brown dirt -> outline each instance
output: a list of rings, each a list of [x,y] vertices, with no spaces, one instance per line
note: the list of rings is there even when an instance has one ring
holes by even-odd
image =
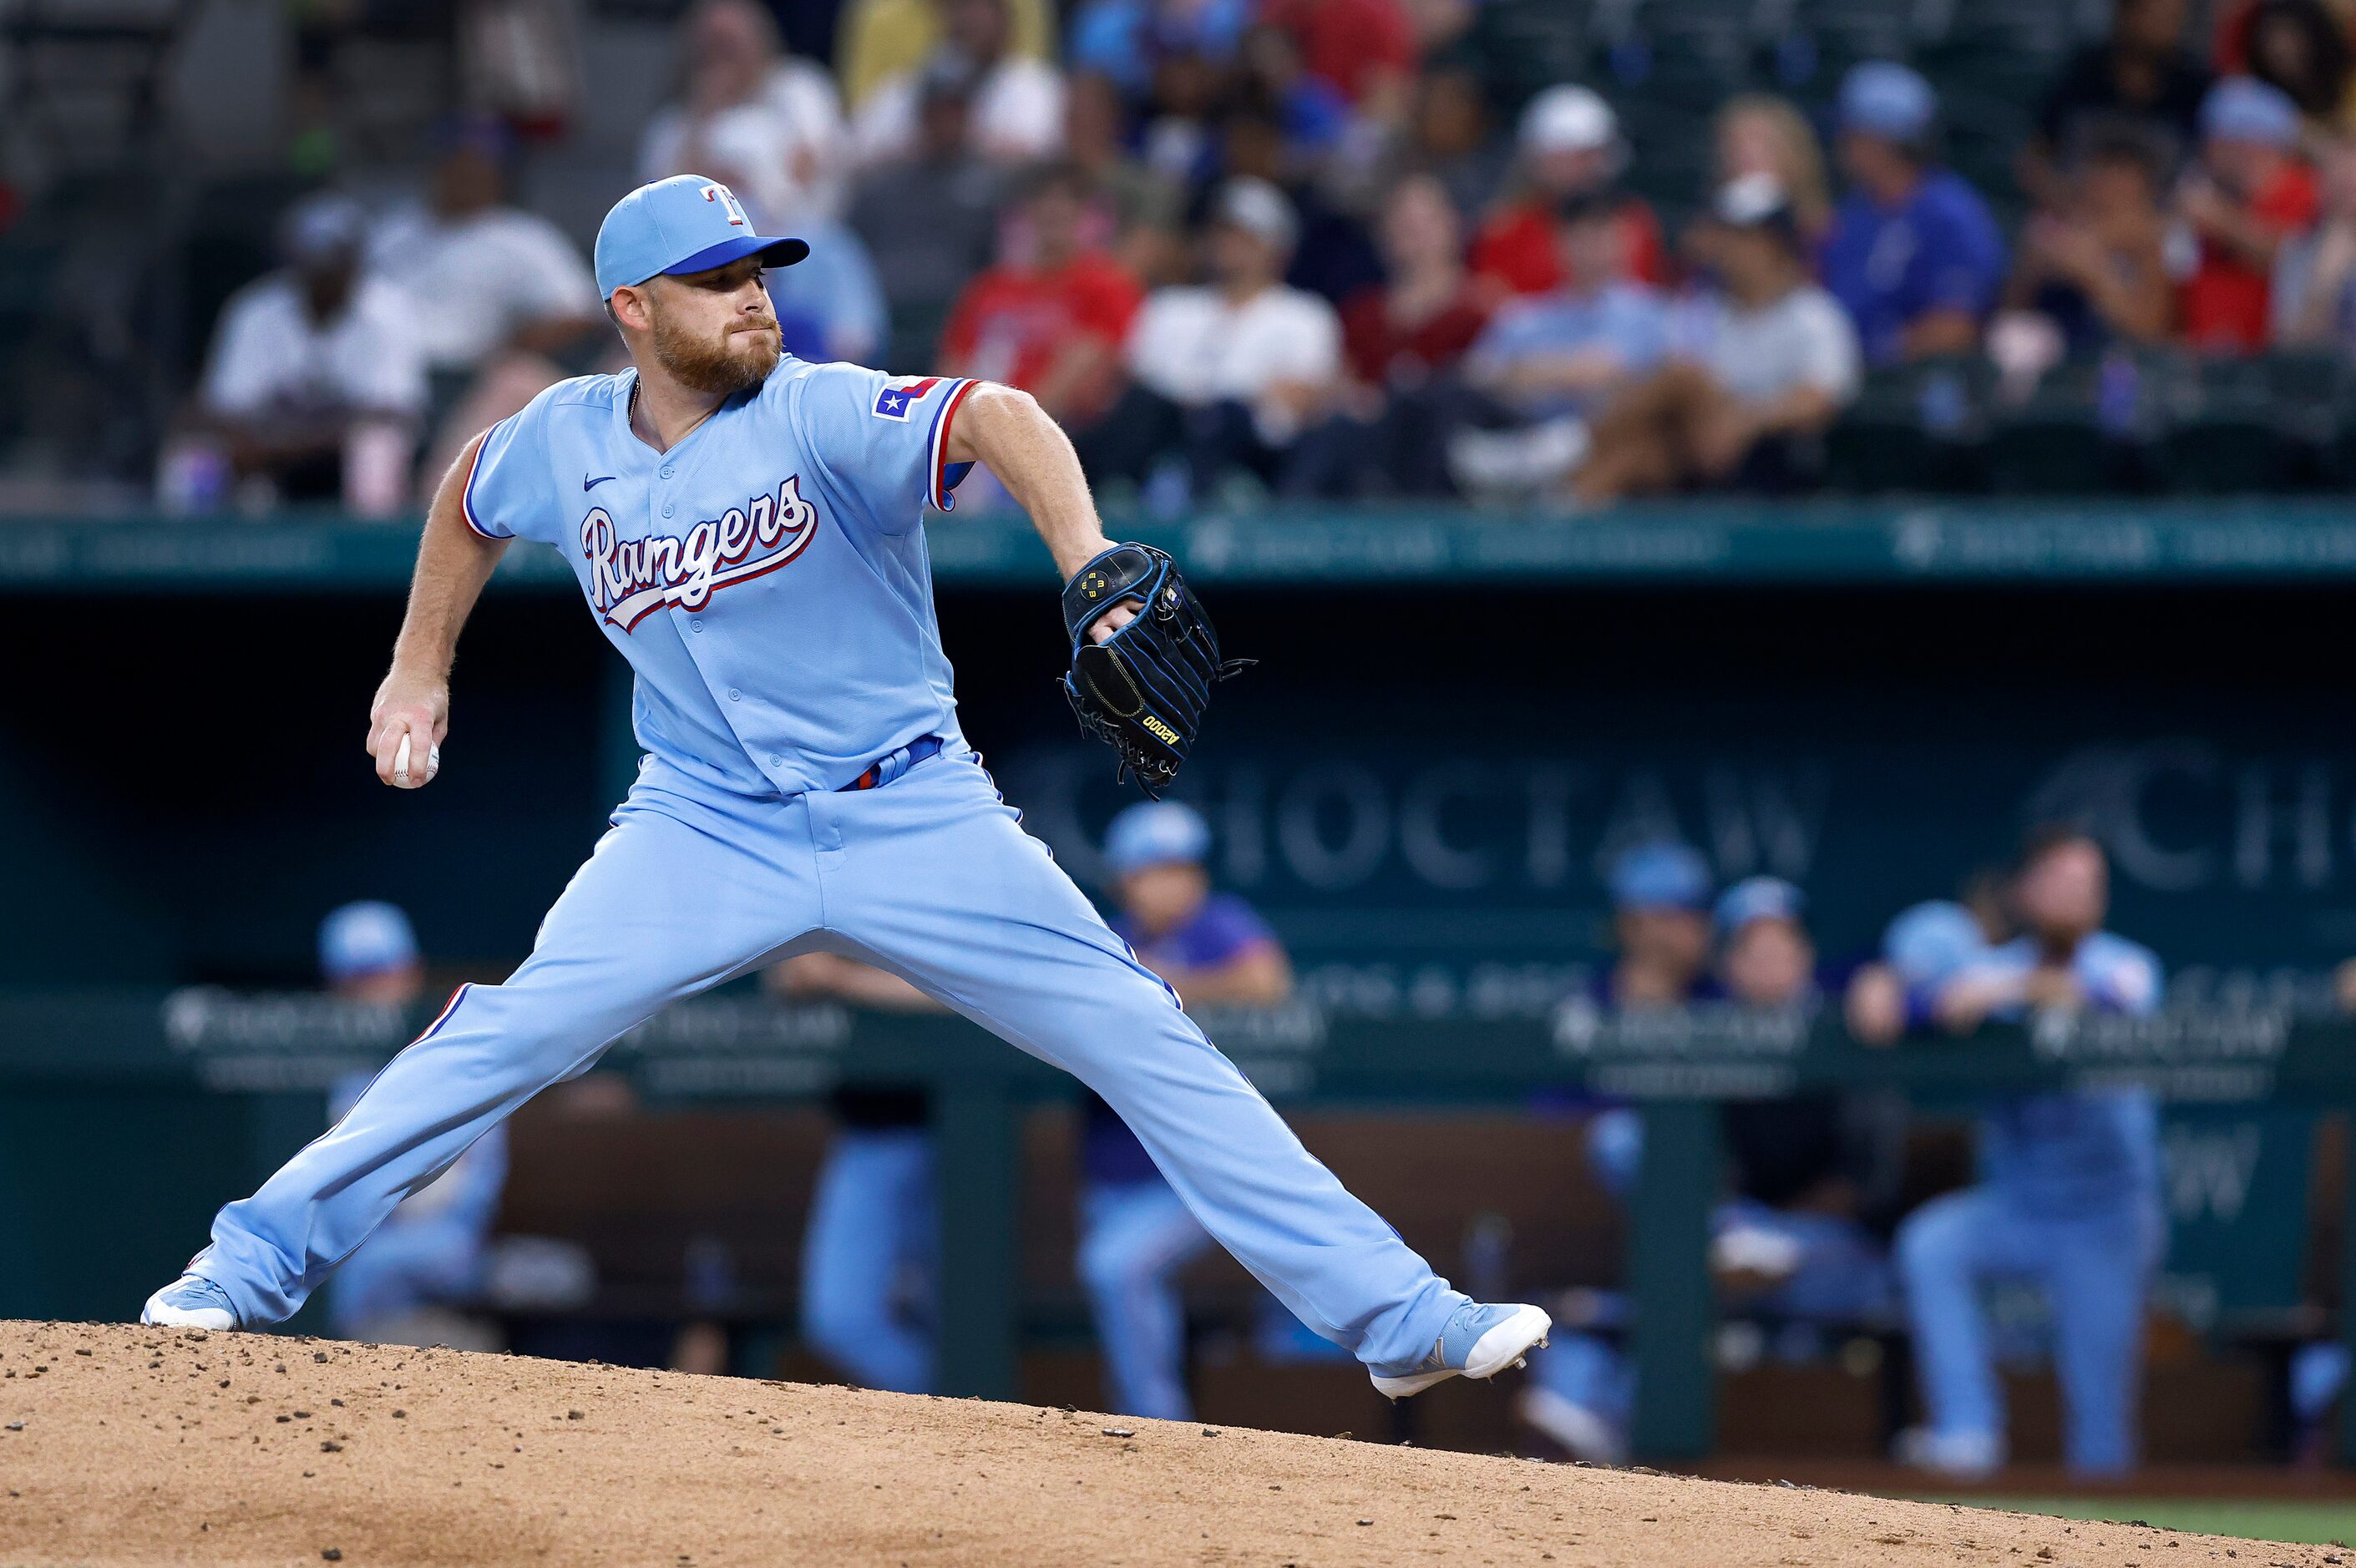
[[[0,1323],[0,1563],[30,1564],[626,1563],[701,1568],[720,1564],[1536,1563],[1715,1568],[1741,1564],[2225,1565],[2338,1563],[2339,1552],[1799,1489],[1619,1472],[1069,1412],[460,1353],[109,1325]]]

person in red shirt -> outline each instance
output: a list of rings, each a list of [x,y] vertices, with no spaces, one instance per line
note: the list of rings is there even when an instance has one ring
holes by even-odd
[[[1417,48],[1414,31],[1400,0],[1268,0],[1261,19],[1290,33],[1298,43],[1306,69],[1338,91],[1352,105],[1364,105],[1390,88],[1402,87],[1413,75]]]
[[[2178,214],[2199,239],[2199,264],[2180,287],[2179,317],[2187,342],[2196,348],[2253,353],[2266,347],[2270,333],[2271,272],[2281,244],[2312,228],[2320,207],[2314,173],[2297,157],[2301,124],[2296,104],[2276,89],[2246,77],[2220,80],[2201,104],[2201,157],[2179,191]]]
[[[1524,189],[1518,197],[1494,210],[1480,231],[1472,251],[1472,268],[1494,297],[1550,293],[1564,283],[1556,234],[1556,216],[1565,197],[1608,188],[1625,165],[1627,155],[1613,110],[1597,94],[1584,87],[1565,84],[1548,88],[1532,100],[1524,113],[1517,136]],[[1656,286],[1666,280],[1667,270],[1660,227],[1648,203],[1632,195],[1617,201],[1615,217],[1625,248],[1622,276]]]
[[[1443,377],[1469,349],[1487,322],[1491,305],[1462,263],[1462,222],[1442,182],[1429,173],[1408,174],[1390,187],[1381,214],[1380,237],[1387,275],[1384,283],[1357,291],[1342,304],[1341,318],[1348,378],[1337,412],[1299,442],[1280,485],[1287,494],[1344,496],[1376,492],[1412,495],[1447,494],[1440,401],[1450,392]]]
[[[1141,287],[1090,233],[1089,183],[1076,168],[1058,165],[1037,177],[1007,232],[999,263],[972,278],[954,304],[941,340],[938,369],[945,375],[993,380],[1025,390],[1066,427],[1085,427],[1102,416],[1120,389],[1120,347],[1141,298]]]

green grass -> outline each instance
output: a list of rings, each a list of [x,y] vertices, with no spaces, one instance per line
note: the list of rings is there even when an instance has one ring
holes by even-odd
[[[2356,1501],[2317,1501],[2201,1499],[2112,1499],[1944,1497],[1929,1500],[2078,1520],[2145,1522],[2156,1526],[2200,1533],[2300,1543],[2336,1544],[2356,1541]]]

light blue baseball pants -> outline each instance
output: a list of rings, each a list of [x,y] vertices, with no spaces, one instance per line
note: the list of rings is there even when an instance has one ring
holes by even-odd
[[[806,1344],[851,1380],[866,1387],[912,1393],[932,1392],[936,1361],[937,1211],[934,1139],[921,1127],[839,1130],[830,1143],[813,1192],[802,1253],[800,1321]]]
[[[2066,1217],[2026,1213],[1985,1185],[1946,1194],[1922,1206],[1900,1227],[1896,1245],[1929,1426],[1938,1436],[2001,1440],[2006,1413],[1980,1289],[1992,1277],[2027,1278],[2042,1285],[2050,1313],[2054,1369],[2062,1392],[2064,1458],[2072,1471],[2086,1476],[2117,1476],[2133,1468],[2146,1307],[2149,1284],[2165,1249],[2165,1221],[2146,1206],[2129,1203],[2111,1211]]]
[[[503,985],[465,987],[438,1021],[385,1068],[348,1115],[245,1200],[225,1206],[191,1269],[223,1287],[248,1325],[283,1320],[411,1192],[542,1088],[584,1072],[616,1038],[670,1003],[792,952],[825,949],[879,965],[1043,1061],[1075,1073],[1120,1115],[1205,1227],[1307,1325],[1369,1363],[1414,1363],[1429,1353],[1450,1315],[1466,1301],[1326,1170],[1122,944],[1018,820],[969,752],[926,759],[877,788],[757,799],[713,792],[659,762],[648,763],[606,834],[547,916],[533,955]]]
[[[1149,1180],[1091,1183],[1082,1190],[1076,1269],[1087,1294],[1105,1363],[1109,1410],[1142,1418],[1190,1420],[1193,1407],[1185,1386],[1185,1317],[1176,1275],[1212,1244],[1203,1227],[1164,1182]]]

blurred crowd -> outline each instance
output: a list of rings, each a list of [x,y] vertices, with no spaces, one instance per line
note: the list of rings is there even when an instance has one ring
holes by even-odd
[[[1927,362],[1972,361],[2019,398],[2058,366],[2100,364],[2115,395],[2136,353],[2169,347],[2208,357],[2281,350],[2342,356],[2356,343],[2356,119],[2350,19],[2329,0],[2231,0],[2199,44],[2184,0],[2116,0],[2109,28],[2048,82],[2008,189],[1979,189],[1944,162],[1941,94],[1910,65],[1880,59],[1852,65],[1814,116],[1778,96],[1740,92],[1717,110],[1704,177],[1667,219],[1629,180],[1649,156],[1603,93],[1571,80],[1521,92],[1464,46],[1477,7],[1447,0],[1080,0],[1058,18],[1038,0],[853,0],[830,63],[786,52],[775,16],[755,0],[700,0],[680,22],[672,95],[640,135],[635,176],[701,172],[731,186],[762,229],[809,238],[811,260],[770,276],[791,352],[1019,384],[1065,422],[1108,500],[1167,514],[1269,496],[1543,498],[1571,506],[1721,487],[1790,494],[1822,483],[1826,434],[1873,376]],[[241,291],[220,315],[204,378],[162,460],[162,496],[177,509],[337,497],[363,514],[402,511],[461,441],[557,377],[613,364],[616,349],[575,240],[512,202],[504,183],[536,108],[454,118],[414,197],[369,203],[324,191],[286,215],[281,270]]]

